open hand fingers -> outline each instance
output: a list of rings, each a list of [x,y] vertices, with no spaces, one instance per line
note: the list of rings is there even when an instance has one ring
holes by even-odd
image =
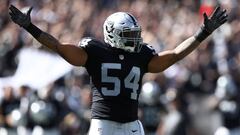
[[[32,6],[27,12],[28,13],[24,13],[19,10],[19,9],[12,5],[10,5],[9,10],[9,14],[13,22],[17,24],[22,27],[26,27],[29,26],[29,25],[31,22],[30,14],[32,10]]]
[[[209,20],[208,19],[208,17],[206,13],[204,13],[203,16],[205,21]]]
[[[33,7],[32,7],[27,11],[27,15],[30,16],[31,10],[32,12]]]
[[[222,24],[225,23],[227,21],[228,15],[225,13],[228,11],[224,10],[222,11],[221,12],[217,17],[217,19],[221,25]]]
[[[227,21],[227,17],[228,17],[226,9],[222,10],[221,11],[220,7],[217,7],[214,11],[210,19],[213,21],[216,21],[220,23],[221,24],[225,23]]]
[[[15,7],[16,6],[11,5],[9,8],[10,10],[13,14],[11,15],[13,15],[16,14],[14,15],[19,14],[23,14],[20,10]]]
[[[11,11],[9,11],[9,14],[12,20],[16,17],[15,16],[13,12]]]
[[[226,10],[221,11],[218,15],[217,17],[216,15],[217,19],[222,20],[220,19],[226,16]]]
[[[217,8],[216,7],[213,13],[212,12],[211,18],[216,18],[218,16],[220,9],[219,5]]]
[[[219,22],[222,24],[226,22],[228,19],[228,15],[224,15],[226,16],[223,16]]]
[[[12,18],[13,14],[12,11],[11,13],[10,11],[9,14]]]
[[[228,18],[228,15],[226,14],[224,14],[217,19],[220,21]]]

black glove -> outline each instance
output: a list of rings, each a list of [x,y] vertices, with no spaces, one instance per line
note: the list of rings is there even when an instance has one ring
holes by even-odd
[[[206,13],[203,14],[204,20],[203,26],[201,28],[195,35],[196,39],[201,42],[205,39],[216,29],[226,22],[227,20],[228,15],[226,14],[226,10],[221,10],[218,6],[212,14],[210,18],[209,19]]]
[[[10,14],[12,21],[22,27],[26,28],[30,25],[31,21],[31,20],[30,14],[32,10],[32,6],[27,12],[28,13],[24,13],[22,12],[14,6],[12,4],[9,8],[10,10],[9,14]]]
[[[9,14],[13,22],[17,24],[21,27],[22,27],[28,31],[29,33],[33,35],[33,37],[38,38],[42,32],[40,29],[31,23],[31,19],[30,14],[32,10],[32,6],[27,12],[28,13],[24,13],[22,12],[14,6],[12,4],[9,8]]]

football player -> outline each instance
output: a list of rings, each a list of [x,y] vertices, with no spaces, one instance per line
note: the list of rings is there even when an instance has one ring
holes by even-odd
[[[32,9],[31,7],[25,14],[11,4],[9,13],[12,21],[22,27],[32,35],[37,40],[43,45],[54,51],[64,58],[69,63],[76,66],[84,66],[87,70],[91,78],[93,98],[92,99],[92,118],[89,133],[89,135],[111,135],[115,134],[130,135],[144,135],[142,124],[138,119],[138,99],[140,92],[141,83],[143,75],[148,72],[155,73],[161,72],[186,56],[199,46],[201,42],[205,39],[217,28],[227,21],[227,13],[218,6],[209,18],[205,13],[203,14],[204,22],[198,32],[184,41],[174,49],[158,53],[155,53],[153,49],[143,42],[141,35],[141,28],[135,17],[129,13],[125,12],[120,12],[114,13],[107,18],[103,24],[104,36],[104,42],[94,38],[86,38],[82,39],[78,46],[70,44],[65,44],[61,43],[55,38],[49,34],[41,30],[31,22],[30,14]]]

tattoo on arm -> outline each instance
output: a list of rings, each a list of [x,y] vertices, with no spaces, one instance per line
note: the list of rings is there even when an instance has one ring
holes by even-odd
[[[53,51],[57,53],[63,58],[71,64],[77,66],[81,66],[85,64],[87,58],[87,54],[84,51],[84,50],[79,47],[75,46],[71,44],[63,44],[61,43],[55,38],[51,35],[45,32],[42,32],[40,36],[37,39],[41,44],[47,47]]]
[[[60,55],[60,52],[58,48],[60,44],[61,46],[61,43],[55,38],[51,35],[45,32],[42,32],[39,38],[36,39],[42,44],[55,52],[59,53]]]

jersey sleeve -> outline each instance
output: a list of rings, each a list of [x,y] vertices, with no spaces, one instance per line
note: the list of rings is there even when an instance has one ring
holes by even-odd
[[[151,46],[150,46],[147,44],[143,44],[141,51],[141,53],[142,53],[144,57],[141,59],[145,59],[143,60],[146,61],[147,65],[153,57],[154,55],[155,57],[156,53],[155,49]]]
[[[91,51],[94,47],[94,43],[93,45],[94,40],[92,38],[88,37],[87,38],[83,38],[80,42],[79,40],[78,46],[82,48],[86,51],[88,55],[91,54]]]
[[[100,41],[96,39],[89,37],[85,37],[87,38],[83,38],[79,43],[78,46],[82,48],[87,52],[88,56],[91,55],[89,56],[93,56],[100,53],[102,49],[103,43]]]
[[[85,37],[87,38],[83,38],[79,43],[78,46],[84,49],[88,56],[85,66],[87,69],[91,67],[93,66],[91,65],[95,65],[96,62],[99,61],[100,58],[103,53],[103,49],[102,45],[103,46],[102,42],[94,38],[89,37]]]

